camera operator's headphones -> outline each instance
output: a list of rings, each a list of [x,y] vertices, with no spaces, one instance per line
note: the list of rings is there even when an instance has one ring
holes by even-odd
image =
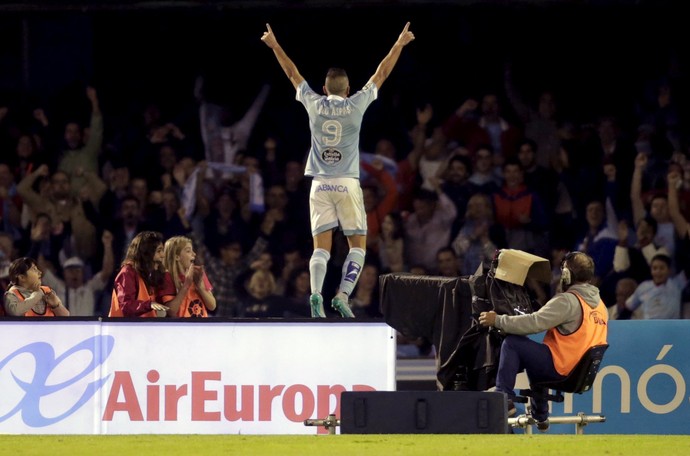
[[[572,274],[570,270],[567,266],[567,262],[571,260],[575,255],[582,252],[577,251],[573,251],[566,254],[562,261],[561,266],[561,285],[563,290],[567,289],[572,283],[573,279]]]

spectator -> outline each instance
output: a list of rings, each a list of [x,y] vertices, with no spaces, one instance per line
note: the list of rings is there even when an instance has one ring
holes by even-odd
[[[633,294],[625,302],[625,310],[632,312],[639,308],[641,312],[640,319],[679,319],[681,315],[681,294],[688,281],[684,270],[674,276],[671,276],[672,267],[671,260],[667,255],[659,254],[654,257],[651,262],[651,271],[652,279],[641,282]],[[619,312],[619,318],[625,313]]]
[[[529,138],[525,138],[518,143],[517,157],[524,171],[524,182],[528,189],[536,193],[543,203],[549,220],[552,221],[555,214],[556,205],[558,201],[558,195],[557,189],[558,183],[558,176],[552,168],[539,165],[537,161],[537,154],[538,150],[536,141]]]
[[[417,109],[416,114],[417,123],[409,132],[412,147],[405,157],[400,160],[397,160],[395,145],[388,139],[382,139],[377,142],[374,151],[375,155],[380,155],[391,160],[396,160],[397,170],[395,177],[398,188],[398,211],[410,210],[413,193],[421,178],[419,171],[419,162],[424,149],[427,127],[433,115],[433,107],[427,103],[424,107]]]
[[[472,173],[472,168],[470,159],[456,151],[449,158],[447,165],[440,169],[441,174],[438,176],[442,179],[441,189],[451,200],[455,204],[458,215],[454,224],[451,236],[453,239],[457,234],[463,221],[469,199],[475,192],[474,186],[469,182],[469,178]]]
[[[45,195],[40,194],[33,189],[34,184],[40,177],[49,177],[49,171],[47,165],[41,165],[18,184],[17,191],[31,211],[33,220],[40,213],[45,213],[49,215],[55,229],[54,234],[60,234],[63,242],[63,248],[72,248],[69,244],[73,245],[72,256],[78,256],[86,261],[90,261],[96,252],[96,228],[87,218],[81,200],[72,194],[69,175],[62,171],[56,171],[50,178],[50,184]],[[106,188],[103,183],[94,173],[84,173],[83,177],[89,181],[88,191],[90,200],[97,205]]]
[[[596,126],[596,134],[590,139],[583,142],[583,159],[588,163],[594,163],[597,167],[609,160],[615,164],[617,172],[617,180],[620,184],[622,188],[630,188],[631,179],[633,171],[634,158],[636,154],[636,150],[633,143],[620,127],[620,122],[614,116],[608,115],[603,115],[599,117]],[[597,179],[601,179],[600,173]]]
[[[462,270],[461,271],[459,260],[455,252],[452,247],[442,247],[437,253],[437,268],[439,276],[448,277],[458,277],[464,274]]]
[[[595,259],[595,271],[593,283],[599,285],[602,281],[610,272],[613,268],[613,260],[618,239],[617,233],[615,231],[617,224],[611,210],[605,209],[605,205],[600,201],[592,201],[587,205],[586,214],[587,229],[579,235],[576,244],[575,250],[586,253]]]
[[[606,200],[610,201],[613,207],[617,220],[633,220],[630,193],[630,185],[623,183],[619,180],[617,166],[610,157],[604,159],[602,167],[604,177],[603,188],[603,193]]]
[[[9,166],[4,163],[0,163],[0,230],[7,232],[12,234],[15,240],[21,239],[21,215],[23,202],[17,191],[13,175]]]
[[[147,182],[145,178],[134,176],[130,178],[129,193],[130,194],[139,200],[140,216],[142,220],[148,220],[155,207],[152,202],[152,196]]]
[[[300,224],[293,228],[298,239],[299,245],[307,244],[311,244],[309,205],[310,181],[303,173],[304,166],[301,162],[294,160],[290,160],[285,164],[282,182],[287,198],[286,212],[290,215],[290,220]]]
[[[23,133],[17,138],[15,149],[15,155],[7,161],[12,167],[12,171],[16,182],[20,181],[29,174],[36,169],[42,164],[48,164],[46,158],[42,155],[38,145],[34,136],[29,133]]]
[[[524,126],[525,137],[533,139],[535,144],[536,160],[537,165],[550,170],[557,157],[559,150],[561,122],[558,118],[558,105],[553,91],[546,89],[540,90],[536,109],[524,100],[514,81],[511,63],[506,63],[504,71],[504,85],[507,97],[513,109],[518,115]]]
[[[196,245],[201,259],[209,278],[210,282],[214,284],[214,294],[218,306],[212,315],[219,317],[235,317],[242,316],[242,309],[239,301],[238,290],[241,285],[236,282],[266,250],[268,245],[268,238],[274,225],[271,213],[266,213],[259,234],[255,241],[253,246],[247,254],[243,254],[242,245],[239,239],[230,234],[220,239],[219,256],[213,255],[196,231],[190,234]]]
[[[386,273],[391,272],[401,272],[405,270],[405,243],[404,222],[400,212],[389,212],[383,219],[381,225],[381,230],[377,239],[378,245],[377,251],[381,265],[382,272]]]
[[[585,218],[587,205],[594,200],[604,200],[604,193],[599,183],[601,179],[600,163],[595,165],[585,160],[582,144],[577,140],[571,139],[561,141],[558,158],[555,168],[559,176],[559,180],[563,185],[570,199],[574,221],[571,227],[572,233],[564,238],[576,238],[579,230],[587,226]],[[585,181],[588,185],[582,185]],[[595,259],[595,264],[599,263]]]
[[[140,140],[140,144],[132,146],[136,151],[136,155],[130,158],[130,162],[135,170],[139,171],[137,177],[143,177],[147,180],[148,188],[152,191],[165,189],[172,181],[172,172],[175,165],[185,154],[186,150],[189,146],[189,139],[179,126],[173,122],[167,122],[162,118],[151,123],[148,135]],[[143,169],[147,171],[142,174]]]
[[[62,225],[53,226],[52,220],[48,214],[44,213],[38,213],[30,227],[28,244],[22,243],[20,249],[22,256],[26,256],[39,259],[42,268],[46,266],[57,270],[62,262],[60,258],[62,252],[64,257],[63,244]]]
[[[192,240],[185,236],[174,236],[165,241],[164,248],[164,258],[163,263],[166,270],[163,283],[158,293],[161,303],[169,307],[168,316],[180,318],[208,318],[208,312],[216,310],[216,299],[213,294],[213,288],[205,273],[203,266],[195,264],[196,254],[193,249]]]
[[[449,157],[448,148],[448,142],[441,127],[434,127],[430,136],[425,141],[421,156],[418,163],[419,174],[421,178],[421,188],[434,191],[434,180],[440,177]]]
[[[34,260],[28,257],[22,257],[15,260],[10,264],[8,274],[10,286],[4,295],[4,312],[9,316],[39,317],[44,316],[69,316],[69,312],[64,306],[61,300],[53,290],[46,286],[41,285],[42,273]]]
[[[690,266],[690,225],[680,209],[679,194],[682,188],[682,182],[683,178],[678,170],[671,170],[667,176],[668,186],[668,204],[669,214],[674,224],[675,230],[679,240],[677,257],[679,260],[679,269],[687,271]],[[682,305],[681,312],[682,319],[690,319],[690,286],[686,285],[683,290],[681,296]]]
[[[231,235],[239,242],[243,249],[251,247],[250,243],[250,226],[240,215],[235,189],[231,187],[227,186],[220,190],[215,199],[212,203],[212,207],[209,213],[203,217],[203,237],[207,246],[212,254],[217,257],[220,253],[218,248],[223,239]]]
[[[76,121],[70,121],[65,125],[62,150],[57,165],[57,169],[64,172],[69,178],[71,182],[71,191],[73,196],[78,196],[83,186],[90,186],[91,182],[86,181],[86,173],[92,173],[98,175],[99,170],[98,161],[103,141],[103,118],[96,89],[92,87],[87,87],[86,94],[91,106],[90,123],[88,129],[84,128]]]
[[[502,116],[501,106],[498,95],[494,93],[487,93],[482,97],[481,105],[474,99],[468,99],[445,120],[442,131],[449,142],[455,140],[467,145],[471,153],[475,153],[481,144],[490,144],[495,154],[504,159],[515,155],[518,141],[524,136],[520,128],[510,122]],[[499,166],[503,163],[499,162]]]
[[[448,245],[450,241],[450,234],[451,228],[457,214],[454,203],[438,188],[435,192],[422,189],[418,189],[413,199],[414,210],[407,218],[404,224],[406,263],[410,265],[420,265],[433,273],[437,273],[436,253],[439,249]]]
[[[113,287],[109,317],[139,317],[146,318],[165,317],[169,307],[156,302],[156,294],[162,284],[165,272],[163,267],[164,239],[161,233],[153,231],[144,231],[137,234],[130,244],[120,270],[117,275]]]
[[[44,282],[53,289],[70,312],[70,316],[105,316],[106,312],[102,312],[97,303],[97,294],[105,289],[113,272],[114,268],[112,243],[113,239],[111,232],[105,231],[102,236],[103,250],[103,262],[100,270],[87,280],[84,262],[77,256],[69,258],[62,264],[63,279],[59,277],[48,267],[44,268]]]
[[[299,182],[301,176],[303,178],[302,167],[300,162],[286,155],[288,151],[279,150],[279,140],[273,135],[268,135],[264,140],[261,148],[253,154],[258,158],[263,183],[267,186],[275,184],[287,184],[287,176],[289,172],[287,165],[289,163],[296,168],[295,182]]]
[[[124,199],[130,195],[130,171],[126,164],[123,160],[113,160],[108,171],[104,176],[104,181],[107,186],[104,194],[101,198],[97,210],[100,219],[104,219],[104,225],[110,228],[121,212],[121,205]]]
[[[646,95],[642,100],[638,100],[636,108],[637,120],[640,126],[646,126],[652,128],[658,136],[664,138],[672,145],[675,150],[680,150],[682,141],[682,130],[684,125],[682,108],[678,102],[677,92],[673,85],[671,76],[666,75],[654,81],[647,88]]]
[[[470,197],[464,218],[464,223],[451,245],[456,254],[459,258],[461,266],[460,270],[467,275],[475,273],[484,262],[492,260],[497,249],[505,248],[507,244],[503,227],[495,222],[492,203],[488,195],[481,193],[476,193]]]
[[[386,215],[395,209],[398,205],[398,190],[393,176],[385,170],[382,160],[376,158],[371,164],[361,163],[362,168],[367,171],[370,180],[362,185],[364,207],[367,215],[367,247],[374,252],[378,254],[378,239],[381,229],[382,222]]]
[[[651,259],[659,254],[670,256],[668,250],[664,247],[657,244],[654,241],[657,229],[657,224],[655,219],[650,216],[646,216],[638,222],[635,234],[636,240],[633,245],[630,241],[630,230],[625,220],[619,222],[618,229],[619,242],[615,249],[614,258],[614,271],[622,276],[633,278],[639,283],[643,281],[651,278],[650,271]]]
[[[287,192],[283,185],[275,184],[267,188],[265,194],[265,203],[264,214],[271,213],[271,217],[275,222],[274,227],[269,238],[269,250],[271,254],[277,258],[280,258],[290,246],[298,245],[302,245],[309,242],[309,236],[304,234],[309,232],[304,222],[304,219],[299,219],[302,214],[290,211]],[[258,214],[254,217],[255,225],[260,224],[262,218]],[[301,226],[305,230],[300,230]]]
[[[291,269],[287,278],[283,293],[276,297],[268,307],[280,309],[280,316],[287,318],[310,318],[310,310],[307,304],[311,293],[309,272],[307,264]]]
[[[229,115],[231,111],[226,107],[211,101],[203,78],[198,78],[195,90],[195,95],[199,104],[199,110],[200,128],[205,150],[205,159],[209,162],[232,164],[237,163],[238,155],[246,149],[258,118],[268,97],[271,87],[266,84],[262,86],[251,105],[240,119],[232,119]]]
[[[125,257],[129,245],[138,232],[150,230],[150,225],[142,221],[140,202],[137,198],[130,194],[121,199],[118,211],[111,225],[113,237],[113,247],[115,264],[121,264]]]
[[[256,269],[250,276],[244,285],[245,295],[240,299],[241,316],[248,318],[278,318],[283,317],[283,309],[280,308],[275,298],[276,294],[276,283],[275,278],[270,270],[262,269]]]
[[[626,308],[625,304],[627,300],[634,292],[638,285],[637,281],[629,277],[625,277],[618,280],[616,284],[615,295],[616,296],[614,305],[608,307],[609,313],[609,319],[625,319],[630,318],[635,319],[639,319],[639,309],[631,314]]]
[[[522,250],[544,258],[548,253],[548,230],[549,222],[548,215],[538,194],[528,189],[524,182],[524,172],[518,159],[514,157],[506,161],[503,167],[504,183],[500,190],[495,192],[492,199],[496,216],[496,222],[505,229],[508,248]]]
[[[675,258],[676,231],[673,222],[669,213],[668,200],[666,194],[654,194],[649,201],[649,210],[645,211],[645,206],[642,195],[642,175],[648,163],[648,156],[643,153],[639,153],[636,157],[634,163],[634,168],[630,193],[633,215],[633,220],[637,224],[642,220],[647,213],[657,221],[657,230],[654,241],[661,246],[665,247],[670,257]]]
[[[288,286],[293,279],[293,272],[306,267],[308,271],[308,263],[307,256],[303,255],[302,249],[296,245],[291,246],[286,246],[285,251],[282,256],[279,266],[279,273],[277,276],[277,292],[281,294],[286,294]]]
[[[182,208],[180,196],[174,188],[170,187],[162,190],[162,203],[159,208],[152,212],[148,220],[153,230],[161,232],[166,239],[187,233],[186,223],[183,219],[184,215],[180,214],[185,210]]]
[[[474,155],[474,164],[472,174],[469,176],[468,180],[472,187],[471,193],[475,193],[479,192],[491,195],[500,188],[500,179],[494,168],[493,159],[494,154],[491,146],[487,145],[479,145]]]

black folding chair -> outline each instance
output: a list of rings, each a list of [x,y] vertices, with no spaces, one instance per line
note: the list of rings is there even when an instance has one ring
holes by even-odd
[[[520,389],[516,402],[526,403],[528,397],[541,398],[551,401],[558,402],[563,402],[564,398],[563,393],[570,393],[581,394],[591,389],[593,383],[598,372],[605,352],[610,345],[604,344],[591,347],[583,356],[571,373],[564,379],[558,381],[544,382],[536,382],[530,385],[531,389]],[[553,390],[553,395],[548,391]]]

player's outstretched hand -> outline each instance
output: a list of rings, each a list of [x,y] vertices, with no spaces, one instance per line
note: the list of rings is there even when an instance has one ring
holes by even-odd
[[[268,47],[272,49],[278,45],[277,40],[270,26],[270,24],[266,23],[266,29],[267,29],[263,34],[261,38],[261,39]]]
[[[415,39],[413,32],[409,31],[410,24],[409,20],[405,26],[398,38],[398,43],[404,46],[406,45]]]

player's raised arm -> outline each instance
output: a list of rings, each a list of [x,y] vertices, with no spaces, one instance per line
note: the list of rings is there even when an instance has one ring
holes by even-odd
[[[375,83],[378,89],[380,89],[383,83],[389,76],[397,62],[402,50],[402,48],[415,39],[414,34],[409,30],[410,22],[407,22],[403,30],[389,52],[380,63],[376,71],[370,80]]]
[[[266,25],[267,30],[262,35],[261,40],[271,49],[272,49],[281,67],[295,88],[297,88],[304,79],[291,59],[287,55],[278,42],[268,22]]]

